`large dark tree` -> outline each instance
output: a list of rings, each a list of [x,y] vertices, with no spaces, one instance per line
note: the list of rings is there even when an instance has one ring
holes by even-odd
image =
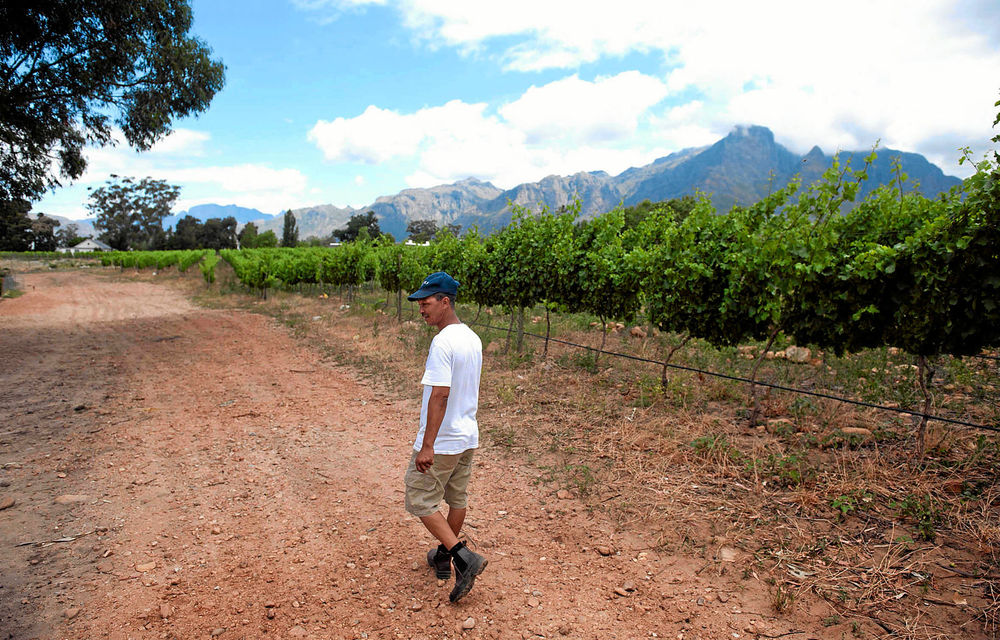
[[[198,247],[206,249],[237,249],[237,241],[236,230],[238,223],[234,217],[230,216],[223,219],[211,218],[205,221],[200,230],[198,237]]]
[[[55,228],[61,224],[58,220],[39,213],[36,219],[32,221],[31,229],[33,244],[33,250],[38,251],[55,251],[57,247],[57,240],[55,232]]]
[[[89,143],[102,146],[112,144],[114,128],[119,128],[128,144],[143,151],[170,131],[171,120],[204,111],[224,83],[224,64],[212,58],[208,46],[190,33],[193,13],[187,0],[33,0],[29,2],[0,2],[0,201],[37,198],[47,189],[60,184],[59,178],[76,179],[85,171],[84,146]]]
[[[409,235],[410,240],[417,243],[429,242],[436,234],[438,230],[438,226],[436,221],[428,219],[429,220],[412,220],[408,222],[406,230]]]
[[[259,234],[259,230],[254,222],[248,222],[238,234],[239,248],[255,248],[257,245],[257,239]]]
[[[91,193],[88,208],[96,217],[95,228],[100,231],[98,238],[117,250],[139,249],[148,250],[165,248],[166,236],[162,226],[163,218],[170,214],[173,204],[180,192],[179,187],[147,177],[136,183],[133,178],[113,176],[106,184]]]
[[[429,220],[413,220],[408,222],[406,231],[409,235],[409,240],[417,243],[430,242],[428,241],[439,239],[439,234],[446,232],[454,237],[458,237],[461,229],[461,225],[452,223],[439,227],[436,221],[427,219]]]
[[[198,248],[198,238],[202,224],[197,218],[190,215],[186,215],[176,222],[174,229],[167,242],[167,248],[177,250],[189,250]]]
[[[289,210],[284,214],[283,227],[283,232],[281,242],[281,247],[293,247],[297,246],[299,236],[296,219],[291,210]]]
[[[278,239],[273,230],[267,230],[257,236],[256,243],[256,248],[273,248],[278,246]]]
[[[370,238],[377,238],[382,234],[376,217],[374,211],[369,211],[364,214],[358,214],[351,217],[348,222],[345,228],[333,231],[332,236],[337,238],[343,242],[353,242],[358,236],[359,231],[363,228],[367,228]]]
[[[30,203],[24,200],[6,201],[0,200],[0,251],[26,251],[30,249],[32,240],[31,228],[32,222],[28,216],[31,207]]]

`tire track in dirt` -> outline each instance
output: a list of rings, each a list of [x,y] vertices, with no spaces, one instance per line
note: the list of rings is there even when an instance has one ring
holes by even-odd
[[[195,309],[170,288],[80,272],[26,276],[34,291],[0,306],[0,318],[13,324],[1,340],[3,424],[15,423],[16,434],[3,441],[0,462],[20,458],[21,466],[3,471],[24,498],[19,506],[1,513],[5,557],[12,541],[43,534],[58,520],[62,530],[97,531],[74,542],[48,547],[16,547],[9,559],[14,571],[0,593],[0,613],[12,623],[10,637],[163,638],[217,637],[414,638],[471,637],[494,638],[569,637],[575,638],[728,637],[775,622],[763,613],[767,595],[732,576],[703,571],[711,562],[658,555],[638,534],[616,539],[612,525],[573,499],[558,499],[533,481],[538,475],[502,450],[483,449],[477,457],[467,533],[491,564],[469,596],[456,606],[446,601],[451,584],[438,586],[423,559],[431,537],[402,508],[401,478],[415,432],[419,387],[407,398],[394,398],[294,341],[274,320],[252,314]],[[66,400],[90,407],[56,423],[52,407],[62,387],[73,391]],[[54,506],[53,496],[86,495],[85,501]],[[50,477],[53,455],[67,471],[67,478]],[[31,474],[48,474],[44,483],[30,482]],[[46,557],[42,564],[31,564],[32,553]],[[612,555],[599,555],[597,546],[610,546]],[[476,622],[471,630],[460,629],[468,617]],[[66,608],[80,610],[67,620]]]

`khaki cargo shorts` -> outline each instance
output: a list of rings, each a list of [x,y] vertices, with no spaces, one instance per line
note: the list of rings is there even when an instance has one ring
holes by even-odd
[[[427,517],[437,512],[442,497],[451,508],[466,509],[468,500],[467,489],[471,473],[474,449],[470,449],[460,454],[450,455],[435,454],[432,466],[423,474],[416,469],[415,462],[417,452],[413,451],[404,479],[405,485],[405,507],[408,512],[417,517]]]

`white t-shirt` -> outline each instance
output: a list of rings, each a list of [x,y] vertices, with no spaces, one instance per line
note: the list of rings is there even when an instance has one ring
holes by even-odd
[[[420,451],[427,423],[427,409],[432,387],[437,386],[450,387],[446,411],[434,444],[434,454],[453,455],[478,447],[478,425],[476,417],[477,412],[482,359],[482,344],[479,336],[466,325],[462,323],[445,326],[432,340],[421,382],[424,386],[419,429],[413,448]]]

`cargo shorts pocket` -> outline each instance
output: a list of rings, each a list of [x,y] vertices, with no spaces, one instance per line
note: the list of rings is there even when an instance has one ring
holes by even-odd
[[[405,497],[404,502],[407,512],[418,517],[423,517],[431,515],[437,511],[444,492],[436,477],[429,474],[421,473],[415,469],[407,470],[404,478],[405,488]]]
[[[426,473],[422,473],[415,469],[409,469],[404,476],[404,482],[407,487],[423,491],[433,491],[437,486],[437,481],[435,477]]]

